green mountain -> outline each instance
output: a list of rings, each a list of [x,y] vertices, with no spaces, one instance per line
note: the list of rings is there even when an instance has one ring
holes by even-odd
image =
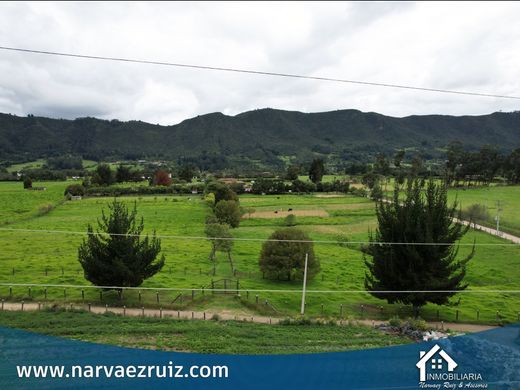
[[[94,118],[83,118],[68,120],[29,116],[23,117],[0,113],[0,159],[14,161],[27,160],[63,154],[81,155],[85,158],[100,160],[118,158],[128,159],[155,158],[190,161],[202,166],[209,165],[256,167],[279,167],[291,156],[301,160],[317,154],[327,155],[329,160],[361,160],[378,152],[392,153],[396,148],[410,148],[421,151],[426,157],[440,155],[439,151],[451,141],[458,140],[471,149],[486,144],[496,145],[503,150],[510,150],[520,145],[520,112],[504,113],[476,116],[455,116],[439,115],[411,116],[399,118],[353,110],[342,110],[318,113],[307,113],[269,109],[259,109],[232,116],[216,113],[201,115],[171,126],[160,126],[138,121],[101,120]]]

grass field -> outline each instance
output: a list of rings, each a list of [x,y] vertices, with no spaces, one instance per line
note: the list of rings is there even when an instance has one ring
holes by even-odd
[[[472,205],[477,204],[484,205],[489,213],[489,218],[486,220],[477,220],[480,224],[494,228],[496,228],[497,202],[500,202],[500,230],[507,232],[514,235],[520,236],[520,186],[507,186],[491,184],[490,186],[483,186],[452,188],[448,188],[448,198],[450,202],[457,201],[463,211]],[[391,178],[387,183],[382,185],[384,191],[387,196],[392,196],[394,188],[394,182]]]
[[[200,321],[129,317],[122,317],[110,314],[98,315],[82,312],[49,311],[36,313],[20,312],[0,312],[0,325],[33,331],[38,333],[118,346],[186,352],[245,354],[270,354],[315,353],[364,349],[409,343],[408,339],[388,335],[364,326],[305,325],[262,325],[245,322],[225,321]]]
[[[71,183],[65,182],[34,182],[32,187],[46,187],[45,191],[28,190],[24,190],[22,182],[0,182],[0,226],[24,219],[36,217],[45,213],[63,201],[65,187]]]
[[[297,225],[316,240],[315,251],[321,262],[322,270],[308,285],[306,314],[317,317],[372,318],[387,318],[394,315],[405,317],[411,314],[410,308],[399,305],[390,305],[363,292],[365,267],[359,246],[347,242],[367,241],[368,231],[376,228],[373,203],[367,199],[350,196],[292,195],[268,196],[244,195],[240,198],[242,206],[255,209],[233,233],[236,238],[258,239],[260,241],[235,241],[232,258],[239,273],[233,275],[229,262],[223,255],[219,255],[216,275],[212,275],[212,266],[209,261],[210,246],[207,241],[195,237],[204,237],[204,221],[209,209],[199,197],[187,196],[128,197],[122,198],[129,206],[136,202],[139,214],[144,217],[147,233],[155,229],[163,237],[161,245],[167,262],[162,271],[144,283],[140,298],[138,291],[125,291],[124,303],[129,306],[144,304],[198,309],[218,306],[223,310],[267,313],[281,316],[298,314],[301,295],[296,291],[301,288],[300,282],[271,281],[264,279],[258,269],[258,258],[262,242],[277,228],[284,225],[284,219],[277,215],[290,209],[302,213],[296,217]],[[27,211],[27,217],[11,223],[8,227],[19,229],[46,229],[63,231],[69,234],[0,231],[0,284],[24,283],[86,285],[77,258],[77,248],[88,223],[94,223],[111,198],[89,198],[78,201],[67,201],[42,216]],[[505,241],[480,232],[469,232],[462,244],[476,243],[490,245],[477,247],[476,255],[469,265],[467,279],[471,289],[496,290],[519,290],[520,248],[516,246],[495,246]],[[454,298],[452,304],[446,306],[426,305],[421,315],[428,319],[437,319],[452,321],[458,318],[462,322],[477,322],[477,310],[480,322],[493,323],[500,322],[516,321],[520,310],[520,293],[463,293]],[[0,183],[0,195],[6,200],[1,207],[10,219],[18,216],[8,209],[22,196],[30,196],[26,201],[30,210],[38,210],[38,201],[30,197],[37,192],[24,193],[21,184],[9,191],[10,183]],[[233,287],[239,279],[240,299],[229,299],[223,295],[194,292],[194,300],[189,290],[212,286],[210,282],[226,278]],[[47,292],[49,300],[82,301],[81,289],[51,287]],[[44,300],[44,288],[35,287],[29,292],[26,287],[12,287],[12,299]],[[112,291],[100,297],[96,289],[84,289],[85,301],[121,304]],[[10,293],[8,285],[0,287],[0,296],[7,298]],[[283,290],[279,292],[246,292],[249,290]],[[471,248],[463,245],[460,250],[461,257]],[[318,209],[322,216],[308,215]],[[336,291],[317,294],[311,291]],[[172,291],[160,291],[156,288],[168,288]],[[253,217],[256,212],[261,213],[261,218]],[[324,243],[319,241],[336,241],[336,243]]]
[[[17,164],[14,164],[6,168],[9,173],[13,172],[19,172],[23,170],[31,169],[35,169],[42,168],[46,163],[46,159],[40,159],[29,162]],[[88,169],[93,169],[97,166],[98,162],[91,160],[83,160],[83,168]]]

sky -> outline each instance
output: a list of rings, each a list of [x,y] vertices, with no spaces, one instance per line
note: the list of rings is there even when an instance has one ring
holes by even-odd
[[[331,2],[251,3],[245,2],[193,3],[133,2],[129,3],[57,2],[1,2],[0,7],[0,45],[30,49],[246,69],[476,92],[520,96],[520,3],[474,2],[419,3],[403,2]],[[356,109],[396,116],[431,114],[476,115],[520,109],[520,100],[464,96],[328,82],[137,64],[57,57],[12,52],[0,50],[0,112],[22,115],[28,114],[69,119],[90,116],[106,119],[137,120],[166,125],[174,124],[191,117],[217,111],[229,115],[265,107],[308,112]]]

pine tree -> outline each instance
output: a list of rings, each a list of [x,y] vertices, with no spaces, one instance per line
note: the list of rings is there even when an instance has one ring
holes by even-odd
[[[309,178],[314,184],[320,183],[325,173],[325,169],[324,164],[322,159],[317,158],[312,161],[309,171]]]
[[[467,262],[474,256],[474,246],[469,254],[461,259],[457,260],[458,248],[456,244],[470,228],[453,222],[453,218],[461,214],[456,212],[457,202],[450,207],[447,203],[447,190],[445,184],[436,185],[431,179],[423,195],[418,180],[408,183],[405,200],[399,200],[399,187],[395,187],[393,203],[379,201],[376,208],[378,227],[374,235],[370,234],[370,244],[366,252],[372,257],[369,261],[365,256],[365,263],[368,269],[365,278],[365,286],[373,296],[395,303],[412,304],[415,316],[419,314],[419,308],[429,302],[437,304],[446,304],[455,293],[468,287],[464,282]],[[425,245],[421,243],[442,244],[440,245]]]
[[[98,222],[98,231],[94,232],[93,227],[88,224],[88,236],[81,244],[78,251],[79,261],[84,270],[85,278],[97,286],[108,286],[135,287],[141,285],[144,280],[151,277],[161,270],[165,262],[164,255],[157,262],[155,260],[161,249],[160,240],[156,238],[154,233],[151,239],[147,236],[142,240],[141,236],[144,226],[143,218],[138,224],[136,220],[137,210],[135,204],[131,213],[122,202],[115,200],[109,207],[110,214],[106,215],[103,209],[101,218]]]

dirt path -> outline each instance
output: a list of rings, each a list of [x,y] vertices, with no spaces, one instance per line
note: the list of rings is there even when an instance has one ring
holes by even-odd
[[[501,231],[497,231],[496,229],[488,227],[474,223],[471,223],[471,227],[476,230],[482,231],[484,232],[501,238],[512,242],[518,244],[520,244],[520,237],[509,234]],[[470,222],[463,220],[454,219],[454,221],[461,224],[466,226],[470,224]]]
[[[493,235],[498,237],[512,242],[516,244],[520,244],[520,237],[511,234],[496,230],[496,229],[488,227],[474,223],[470,223],[469,221],[464,220],[460,220],[456,218],[453,218],[453,222],[462,224],[466,226],[471,224],[471,228]],[[384,199],[383,202],[387,203],[391,203],[393,202],[387,199]]]
[[[277,317],[271,317],[256,315],[236,315],[232,313],[226,313],[215,311],[190,311],[163,309],[133,308],[115,307],[71,304],[66,306],[60,306],[67,309],[86,310],[98,314],[103,314],[108,312],[124,316],[141,317],[171,318],[188,320],[192,319],[203,320],[211,320],[215,314],[221,320],[231,320],[252,322],[264,324],[278,324],[281,319]],[[496,326],[447,322],[428,322],[428,325],[435,329],[444,330],[448,329],[459,332],[478,332],[496,328]],[[0,311],[37,311],[44,308],[43,304],[33,302],[23,303],[3,302]],[[385,321],[364,319],[366,320],[338,321],[338,325],[348,324],[351,323],[373,327],[385,323]]]

